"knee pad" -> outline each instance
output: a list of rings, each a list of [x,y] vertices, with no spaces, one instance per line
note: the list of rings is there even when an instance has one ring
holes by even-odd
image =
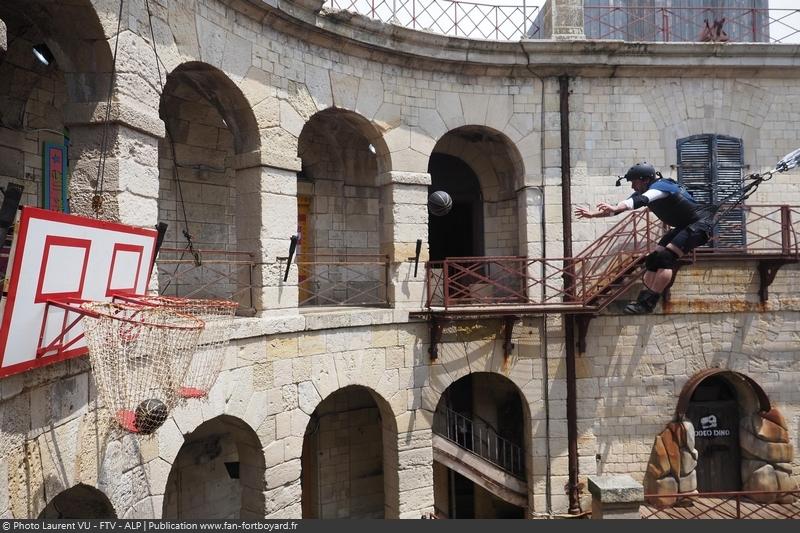
[[[654,251],[646,256],[645,264],[648,271],[655,272],[661,269],[672,269],[676,263],[679,256],[667,248],[659,251]]]

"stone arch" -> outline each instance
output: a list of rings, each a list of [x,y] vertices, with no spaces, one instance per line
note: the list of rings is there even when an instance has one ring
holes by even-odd
[[[525,170],[522,155],[517,147],[505,133],[489,127],[480,125],[465,125],[449,131],[439,139],[433,149],[432,153],[441,153],[457,157],[469,165],[475,172],[481,182],[481,187],[486,200],[497,201],[514,196],[517,189],[523,185]]]
[[[434,462],[434,495],[436,512],[451,517],[497,518],[504,517],[524,518],[530,506],[529,481],[532,477],[531,455],[527,443],[531,442],[530,408],[523,392],[511,378],[496,372],[474,371],[465,374],[449,383],[439,397],[433,416]],[[459,490],[466,490],[471,497],[471,507],[458,511],[451,497]],[[484,463],[462,460],[463,454],[460,450],[466,450],[483,458]],[[495,465],[487,469],[484,465]]]
[[[166,122],[169,118],[168,107],[183,104],[185,100],[180,97],[179,87],[183,85],[214,108],[232,134],[234,150],[237,155],[258,150],[260,146],[260,139],[256,119],[249,103],[240,89],[223,71],[206,63],[193,61],[180,64],[168,74],[160,105],[160,114]],[[167,123],[168,128],[173,125]]]
[[[685,420],[687,408],[696,389],[703,381],[714,376],[719,376],[735,388],[743,404],[740,404],[743,412],[751,413],[756,412],[768,412],[772,409],[768,396],[760,385],[747,375],[731,370],[720,368],[710,368],[701,371],[692,376],[682,388],[676,408],[675,415],[676,420]]]
[[[521,230],[525,225],[519,218],[517,191],[523,185],[525,174],[523,160],[519,150],[505,134],[486,126],[468,125],[451,130],[441,137],[432,150],[429,167],[432,182],[429,191],[451,189],[453,198],[453,209],[449,215],[442,217],[429,216],[429,239],[432,256],[514,256],[527,247],[521,241]],[[479,190],[462,188],[464,174],[472,172],[479,185]],[[462,243],[452,239],[452,235],[462,235],[464,227],[472,228],[471,235],[464,235]],[[453,249],[449,252],[437,253],[441,247]],[[460,166],[464,169],[459,171],[453,170]]]
[[[39,519],[117,519],[117,514],[109,498],[100,489],[80,483],[59,493],[49,501],[37,518]]]
[[[174,519],[187,518],[224,518],[259,519],[265,517],[266,466],[262,447],[259,437],[247,423],[238,418],[227,415],[220,415],[201,424],[184,438],[184,443],[172,464],[164,493],[162,518]]]
[[[302,465],[302,518],[399,518],[399,468],[397,423],[391,406],[381,395],[371,388],[363,385],[348,385],[332,392],[318,403],[309,420],[303,440]],[[329,452],[332,447],[339,449],[334,458]],[[321,464],[320,457],[331,463],[326,466]]]
[[[336,108],[328,108],[313,115],[303,127],[298,140],[298,156],[301,161],[301,171],[298,175],[298,225],[301,237],[298,259],[316,262],[316,266],[305,268],[299,267],[299,305],[334,305],[338,304],[365,305],[386,303],[386,287],[379,283],[384,267],[380,263],[381,235],[387,201],[378,178],[390,170],[391,164],[387,146],[376,127],[357,113]],[[361,261],[360,265],[345,264],[357,260]],[[348,256],[360,256],[355,260]]]
[[[180,65],[169,74],[161,98],[159,113],[166,127],[166,137],[159,142],[159,219],[169,224],[163,246],[167,248],[185,248],[188,240],[183,232],[188,232],[195,247],[201,250],[220,250],[208,259],[231,260],[230,252],[255,252],[258,226],[251,221],[261,219],[260,195],[255,194],[259,189],[260,171],[248,162],[260,149],[260,138],[254,114],[242,92],[221,70],[203,63],[189,62]],[[180,295],[206,285],[198,297],[237,298],[243,308],[254,308],[254,303],[244,281],[237,277],[235,268],[229,263],[221,263],[218,274],[202,268],[186,286],[170,283],[172,293]],[[206,276],[216,280],[222,274],[226,275],[220,286],[208,287]],[[170,281],[163,276],[160,282],[163,286]]]
[[[111,67],[111,50],[97,12],[89,0],[79,0],[75,2],[50,2],[43,0],[10,0],[0,4],[0,15],[5,27],[6,49],[0,56],[0,130],[4,130],[0,147],[4,149],[0,164],[0,174],[24,186],[23,204],[41,205],[43,144],[69,145],[69,169],[74,170],[84,157],[81,145],[84,139],[80,131],[69,132],[66,128],[77,119],[78,110],[86,107],[84,103],[97,101],[106,98]],[[33,57],[32,47],[45,44],[55,59],[46,67]],[[75,198],[72,211],[79,205],[80,179],[70,180],[70,192]],[[5,180],[1,180],[0,186],[5,186]]]

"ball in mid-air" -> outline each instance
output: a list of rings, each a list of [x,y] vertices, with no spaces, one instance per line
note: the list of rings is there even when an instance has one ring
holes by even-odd
[[[452,208],[453,202],[451,197],[447,192],[439,190],[440,191],[435,191],[429,195],[428,202],[428,209],[431,214],[435,216],[443,216],[448,214]]]
[[[166,420],[168,416],[168,410],[166,405],[162,401],[152,398],[143,401],[136,407],[134,420],[136,428],[140,434],[150,434],[157,430]]]

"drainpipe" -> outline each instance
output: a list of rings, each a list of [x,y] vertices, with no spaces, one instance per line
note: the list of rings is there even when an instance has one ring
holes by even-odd
[[[581,513],[578,483],[577,415],[576,394],[576,370],[575,329],[574,315],[566,314],[564,318],[566,361],[566,373],[568,448],[568,482],[567,491],[569,499],[569,513],[574,514]],[[559,79],[561,151],[561,177],[563,235],[563,257],[568,258],[573,257],[571,215],[572,217],[571,185],[570,135],[569,116],[569,77],[563,74]],[[567,264],[565,259],[564,289],[565,294],[569,294],[574,285],[574,277],[569,274],[575,270],[571,264]]]

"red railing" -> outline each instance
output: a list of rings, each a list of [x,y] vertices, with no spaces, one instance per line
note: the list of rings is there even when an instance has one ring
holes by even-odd
[[[798,42],[800,35],[800,9],[787,9],[720,7],[596,6],[584,6],[584,26],[586,37],[592,39],[620,39],[630,41],[661,42],[692,42],[711,40],[706,29],[706,20],[713,27],[714,21],[724,21],[721,26],[722,33],[710,36],[715,40],[730,42],[758,42],[775,43]]]
[[[786,205],[748,205],[743,207],[745,220],[743,246],[714,246],[713,238],[710,246],[697,249],[694,253],[693,259],[707,257],[711,258],[729,254],[770,255],[780,255],[789,257],[800,258],[800,249],[798,245],[798,231],[800,231],[800,207]]]
[[[438,307],[496,305],[514,305],[590,307],[596,310],[613,300],[617,293],[627,288],[619,281],[640,263],[641,258],[652,250],[655,244],[660,226],[647,211],[638,211],[628,215],[599,239],[573,258],[477,257],[451,258],[427,263],[428,307]]]
[[[453,36],[497,40],[518,40],[522,38],[539,38],[540,30],[533,25],[537,15],[538,7],[528,5],[523,1],[508,0],[508,4],[517,5],[494,5],[456,0],[328,0],[325,5],[334,9],[341,9],[357,13],[380,21],[414,29]]]
[[[695,494],[668,494],[646,495],[645,501],[662,501],[674,499],[674,504],[668,507],[646,504],[640,508],[640,514],[643,519],[794,519],[800,518],[800,489],[789,491],[749,491],[727,492],[707,492]]]
[[[642,258],[654,249],[665,227],[646,209],[629,214],[573,258],[477,257],[448,258],[443,261],[433,261],[426,264],[427,307],[437,307],[522,305],[553,309],[595,312],[604,308],[636,282],[642,269]],[[687,259],[740,260],[744,257],[779,257],[786,260],[800,260],[798,233],[800,222],[800,208],[792,206],[753,205],[744,207],[744,245],[739,247],[711,247],[694,251]]]

